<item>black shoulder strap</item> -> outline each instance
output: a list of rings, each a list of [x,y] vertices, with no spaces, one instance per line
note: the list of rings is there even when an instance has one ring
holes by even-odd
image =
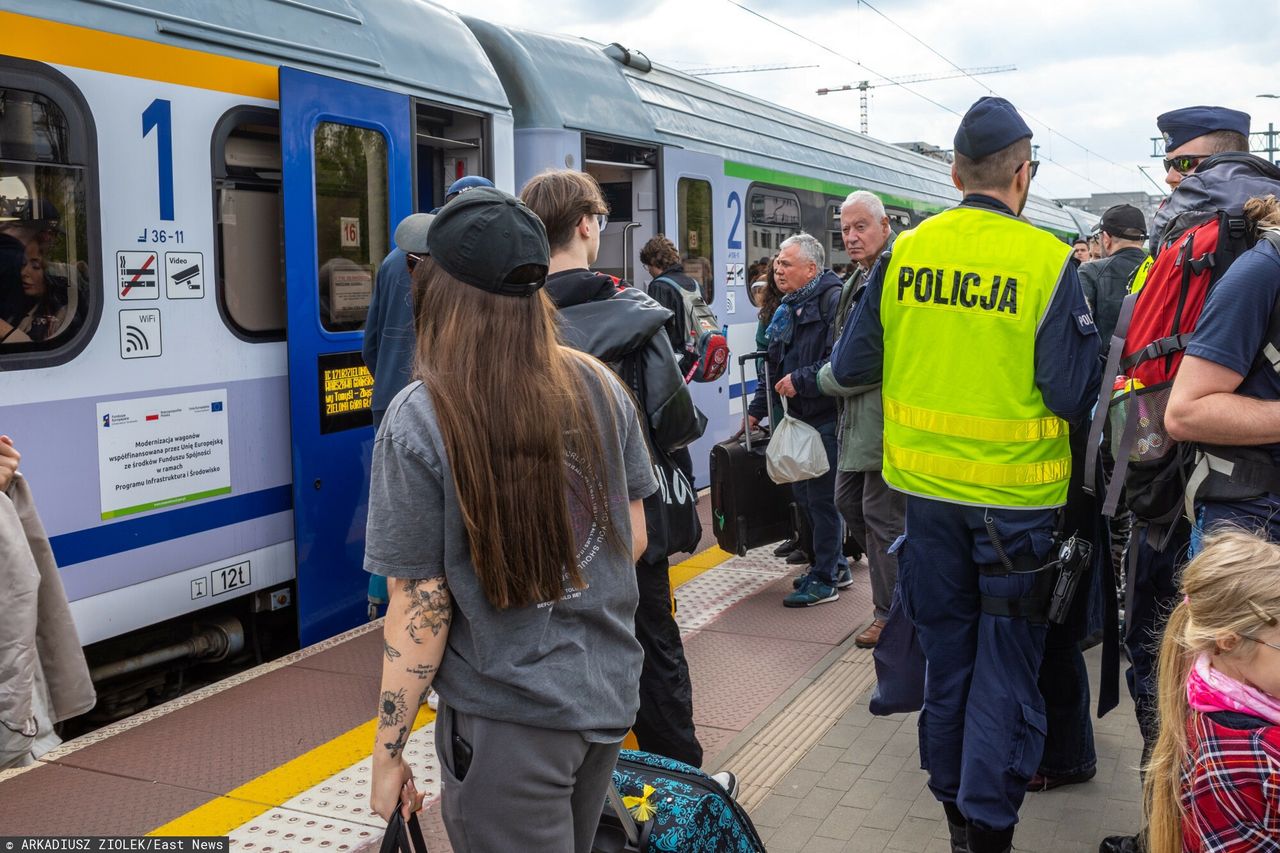
[[[1104,427],[1106,422],[1115,379],[1135,305],[1142,291],[1128,295],[1124,300],[1109,345],[1108,356],[1101,379],[1099,394],[1087,441],[1083,485],[1085,492],[1097,495],[1096,464]],[[1123,471],[1113,472],[1112,478],[1123,477]],[[1118,458],[1116,464],[1118,469],[1121,463]]]

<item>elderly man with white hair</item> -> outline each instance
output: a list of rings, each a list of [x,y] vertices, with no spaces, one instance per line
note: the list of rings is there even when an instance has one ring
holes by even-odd
[[[835,492],[836,505],[856,541],[868,558],[874,611],[872,623],[854,639],[856,645],[865,649],[876,646],[887,618],[897,580],[897,557],[888,550],[904,528],[905,497],[887,486],[881,474],[884,426],[880,384],[846,387],[834,381],[829,363],[818,372],[819,390],[837,398],[839,411],[838,458]],[[893,245],[894,236],[881,199],[869,191],[857,191],[850,194],[841,206],[841,230],[844,246],[855,266],[844,283],[835,321],[837,337],[865,291],[868,274],[879,257]]]
[[[841,289],[841,279],[825,267],[825,253],[818,239],[803,232],[784,240],[774,263],[775,281],[784,298],[767,328],[769,375],[777,380],[771,390],[762,382],[748,410],[752,428],[771,410],[766,396],[775,394],[788,399],[788,414],[814,428],[822,439],[830,469],[823,476],[792,484],[793,492],[812,529],[814,562],[807,573],[797,579],[794,591],[783,600],[786,607],[807,607],[839,599],[838,589],[852,585],[852,577],[843,551],[842,521],[835,504],[837,410],[834,399],[823,395],[817,384],[817,373],[828,362],[835,338],[835,321]]]

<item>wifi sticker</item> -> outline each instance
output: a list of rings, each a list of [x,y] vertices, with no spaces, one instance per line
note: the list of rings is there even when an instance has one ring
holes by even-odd
[[[159,309],[119,310],[120,352],[121,358],[128,359],[157,357],[162,354],[161,327],[161,313]]]

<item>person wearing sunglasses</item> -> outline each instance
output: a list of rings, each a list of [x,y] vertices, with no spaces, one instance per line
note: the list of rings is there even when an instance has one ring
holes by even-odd
[[[1248,152],[1249,145],[1250,116],[1243,112],[1223,107],[1207,106],[1193,106],[1164,113],[1157,117],[1157,126],[1165,142],[1166,152],[1163,164],[1166,171],[1165,182],[1175,191],[1184,178],[1195,171],[1200,163],[1214,154],[1233,151]]]
[[[831,355],[833,379],[846,387],[880,383],[884,411],[883,476],[889,487],[906,494],[905,533],[893,547],[898,557],[900,599],[929,665],[919,726],[931,792],[945,811],[954,853],[1005,853],[1010,850],[1021,805],[1044,750],[1049,708],[1037,684],[1045,650],[1051,574],[1041,571],[1051,550],[1059,510],[1067,501],[1071,467],[1069,424],[1084,424],[1095,402],[1100,372],[1099,341],[1066,243],[1020,218],[1038,164],[1032,159],[1031,130],[1010,102],[986,96],[969,108],[954,138],[953,181],[964,197],[959,204],[902,233],[870,273],[867,289]]]

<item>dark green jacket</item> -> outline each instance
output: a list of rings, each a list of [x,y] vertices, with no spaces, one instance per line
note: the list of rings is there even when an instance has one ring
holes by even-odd
[[[839,422],[837,471],[878,471],[882,468],[883,445],[883,413],[880,383],[851,387],[842,386],[833,378],[831,364],[827,363],[818,373],[818,387],[824,395],[837,397],[839,409]],[[836,318],[837,336],[842,332],[865,286],[866,274],[859,265],[844,283]],[[883,251],[887,251],[892,247],[895,235],[891,234]]]

